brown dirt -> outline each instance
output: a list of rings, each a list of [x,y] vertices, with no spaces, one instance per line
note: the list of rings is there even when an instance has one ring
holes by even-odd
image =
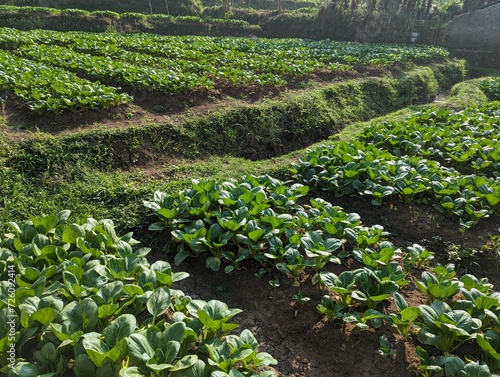
[[[221,271],[215,272],[205,267],[203,258],[189,260],[176,268],[190,273],[190,277],[179,283],[179,288],[194,298],[200,298],[205,300],[218,299],[227,303],[231,307],[245,310],[234,319],[241,325],[240,329],[247,328],[253,331],[261,345],[261,350],[271,353],[280,363],[275,367],[280,377],[339,377],[343,376],[406,377],[418,375],[417,366],[421,363],[414,348],[420,343],[414,338],[404,339],[387,325],[373,331],[361,331],[354,326],[340,321],[328,322],[315,308],[324,293],[310,283],[310,276],[305,275],[299,288],[291,286],[292,280],[276,270],[271,270],[260,278],[255,275],[262,266],[255,262],[247,264],[241,269],[229,275]],[[369,201],[353,198],[326,198],[348,211],[360,214],[364,225],[380,224],[391,233],[388,239],[401,248],[416,242],[425,245],[436,254],[433,262],[448,263],[445,248],[447,243],[480,248],[489,240],[488,233],[496,234],[500,224],[498,218],[487,219],[469,231],[461,233],[457,222],[443,217],[430,205],[418,204],[407,204],[396,201],[385,203],[379,207],[373,207]],[[467,265],[457,266],[459,271],[472,273],[478,277],[488,277],[498,291],[500,287],[500,277],[490,252],[484,252]],[[410,283],[401,291],[410,305],[426,304],[426,298],[415,286],[414,279],[420,277],[420,271],[413,271],[410,277]],[[384,357],[377,353],[380,335],[387,335],[394,350],[393,356]],[[292,298],[300,289],[311,298],[302,308]],[[381,311],[388,313],[395,310],[394,303],[388,302],[377,307]],[[342,269],[352,268],[355,264],[350,258],[340,266],[332,267],[339,273]],[[156,251],[152,258],[170,259],[170,253],[166,258],[164,253]],[[279,280],[280,286],[274,289],[268,282],[274,279]],[[433,348],[428,348],[430,353],[434,352]]]

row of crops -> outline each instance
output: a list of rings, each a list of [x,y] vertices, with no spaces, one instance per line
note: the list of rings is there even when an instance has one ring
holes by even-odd
[[[13,92],[26,103],[29,108],[39,114],[48,111],[58,112],[63,109],[73,110],[88,109],[95,109],[101,107],[108,108],[112,106],[118,106],[125,103],[131,103],[132,97],[124,93],[119,93],[118,89],[80,78],[74,73],[58,68],[15,56],[5,51],[0,50],[0,86]]]
[[[286,183],[267,176],[250,177],[237,181],[219,181],[193,182],[192,187],[175,194],[156,193],[154,200],[145,203],[161,220],[149,226],[151,230],[168,230],[177,246],[174,259],[177,264],[190,257],[201,257],[209,268],[232,273],[249,259],[286,274],[297,288],[305,275],[311,276],[311,283],[325,292],[321,302],[316,303],[318,311],[330,320],[354,323],[363,330],[389,326],[406,339],[413,337],[419,344],[417,350],[422,362],[419,369],[427,376],[486,376],[500,372],[500,295],[486,279],[469,274],[457,277],[454,265],[429,264],[435,254],[417,243],[403,249],[389,242],[382,226],[364,226],[358,216],[315,196],[326,190],[341,195],[358,195],[371,197],[374,205],[380,205],[384,197],[392,195],[408,202],[421,201],[433,204],[447,215],[461,219],[464,231],[485,217],[500,215],[500,178],[498,174],[498,145],[500,101],[463,111],[424,110],[402,122],[378,124],[367,129],[357,142],[347,145],[341,141],[312,151],[291,169],[301,183]],[[401,291],[411,279],[427,298],[427,302],[417,306],[409,306]],[[466,343],[475,349],[476,358],[462,359],[454,352]],[[341,264],[346,257],[352,257],[357,264],[338,273],[330,272],[329,266]],[[394,299],[397,310],[390,313],[380,311],[381,304]]]
[[[205,301],[192,299],[181,291],[171,288],[173,284],[187,277],[187,273],[173,272],[168,262],[160,261],[150,264],[145,257],[150,250],[142,247],[129,234],[118,236],[111,221],[90,219],[77,223],[68,224],[69,211],[63,211],[55,215],[35,217],[23,224],[10,223],[11,231],[1,242],[0,255],[1,286],[0,319],[3,324],[0,329],[0,370],[4,376],[65,376],[69,373],[77,377],[113,376],[228,377],[252,376],[257,377],[272,377],[276,374],[266,368],[277,363],[271,355],[258,350],[259,344],[251,332],[245,329],[238,335],[230,333],[239,326],[230,320],[242,310],[231,308],[217,300]]]
[[[10,62],[0,67],[2,77],[1,86],[20,95],[35,112],[57,112],[66,109],[94,108],[94,99],[88,105],[81,101],[82,90],[73,88],[73,82],[77,81],[88,95],[99,98],[101,89],[114,95],[114,104],[129,103],[132,97],[120,92],[120,87],[141,89],[171,94],[211,88],[222,83],[272,85],[285,85],[288,77],[294,77],[320,70],[344,70],[356,65],[392,65],[403,62],[424,61],[448,57],[448,52],[442,48],[429,46],[367,44],[327,41],[314,41],[294,39],[270,39],[186,36],[163,36],[144,34],[61,32],[43,30],[25,31],[4,28],[0,30],[0,48],[2,52],[2,60]],[[22,80],[16,79],[19,74],[30,75],[35,78],[31,88],[20,88]],[[110,105],[108,97],[100,105],[105,107]],[[56,103],[47,103],[46,97],[55,98]],[[53,82],[59,83],[55,89]],[[50,76],[51,81],[43,79]]]
[[[318,191],[327,191],[339,196],[355,193],[370,197],[373,205],[380,205],[385,198],[397,195],[407,202],[432,202],[442,212],[449,216],[458,216],[464,229],[474,225],[483,217],[500,215],[500,151],[498,143],[500,113],[499,102],[493,102],[482,107],[451,113],[447,110],[425,110],[403,122],[378,124],[366,130],[359,141],[351,144],[343,142],[319,148],[310,152],[303,161],[295,165],[292,170],[299,180]]]

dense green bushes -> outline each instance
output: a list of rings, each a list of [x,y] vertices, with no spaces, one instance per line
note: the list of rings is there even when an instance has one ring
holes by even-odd
[[[26,7],[47,7],[59,9],[79,9],[87,11],[110,11],[120,13],[133,12],[149,14],[151,10],[155,13],[167,13],[166,5],[167,3],[163,0],[139,1],[131,1],[109,0],[104,1],[96,0],[0,0],[0,5],[10,5]],[[181,15],[196,15],[201,13],[202,5],[200,0],[170,0],[168,3],[168,10],[170,14],[174,16]],[[151,3],[151,9],[148,7]]]
[[[268,17],[261,25],[263,36],[269,37],[286,38],[314,38],[315,36],[313,29],[316,25],[315,24],[316,14],[309,12],[296,11],[294,12],[284,12]]]
[[[260,27],[255,25],[249,25],[246,21],[229,19],[202,19],[190,11],[179,12],[178,16],[159,14],[149,15],[137,12],[117,13],[110,11],[87,11],[80,9],[57,9],[53,8],[31,7],[0,6],[0,27],[9,27],[23,30],[44,29],[62,31],[75,31],[98,32],[112,31],[129,32],[144,32],[168,35],[213,35],[246,36],[250,34],[256,34],[260,33]]]

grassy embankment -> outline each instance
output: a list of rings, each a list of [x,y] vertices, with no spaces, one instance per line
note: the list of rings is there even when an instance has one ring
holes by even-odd
[[[379,116],[389,119],[402,118],[415,111],[417,104],[430,102],[440,92],[446,90],[464,78],[464,61],[459,61],[414,68],[396,79],[389,75],[382,78],[367,78],[340,82],[320,87],[287,92],[277,98],[264,100],[251,105],[237,104],[227,110],[193,116],[181,124],[142,124],[126,128],[82,130],[62,135],[34,132],[28,138],[13,142],[14,131],[3,125],[1,130],[0,179],[0,195],[3,199],[0,208],[0,221],[2,234],[9,221],[22,221],[32,214],[40,215],[70,209],[75,217],[111,218],[120,230],[134,230],[141,238],[150,222],[149,213],[141,204],[157,190],[173,192],[189,184],[191,179],[215,177],[239,177],[246,174],[270,174],[286,178],[288,165],[302,156],[305,148],[328,139],[352,139]],[[477,83],[473,81],[454,87],[448,100],[438,106],[462,107],[473,101],[487,100],[477,87]]]

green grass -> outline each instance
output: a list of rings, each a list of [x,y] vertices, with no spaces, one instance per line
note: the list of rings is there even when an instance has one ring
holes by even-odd
[[[58,142],[43,144],[47,140],[52,141],[52,137],[40,135],[34,144],[40,153],[32,155],[26,153],[24,160],[17,160],[21,166],[5,166],[5,161],[14,154],[27,152],[16,150],[14,146],[3,141],[1,146],[0,161],[0,235],[7,231],[9,221],[23,221],[30,214],[40,215],[58,212],[63,209],[70,209],[74,217],[111,218],[120,232],[132,230],[141,237],[151,237],[146,230],[153,216],[142,205],[143,200],[149,200],[155,191],[159,190],[169,193],[179,190],[189,185],[192,179],[209,178],[238,178],[247,174],[269,174],[284,179],[289,178],[287,167],[305,154],[305,149],[295,150],[281,156],[259,160],[253,160],[227,155],[208,155],[196,158],[179,157],[175,158],[158,155],[144,167],[129,167],[124,170],[113,167],[106,169],[98,164],[93,166],[92,161],[99,161],[99,156],[94,156],[88,161],[60,167],[60,161],[48,161],[43,160],[26,161],[32,156],[38,156],[42,153],[54,152],[49,148],[58,148]],[[337,140],[351,141],[369,125],[382,120],[402,120],[420,107],[411,106],[368,121],[349,124],[339,133],[308,147],[312,149],[316,145],[333,143]],[[466,102],[469,91],[456,90],[448,102],[442,105],[454,107]],[[54,164],[50,170],[42,164]],[[98,153],[108,153],[100,149]],[[153,241],[142,239],[146,243]],[[114,134],[106,136],[112,138]],[[473,81],[471,88],[475,86]]]

